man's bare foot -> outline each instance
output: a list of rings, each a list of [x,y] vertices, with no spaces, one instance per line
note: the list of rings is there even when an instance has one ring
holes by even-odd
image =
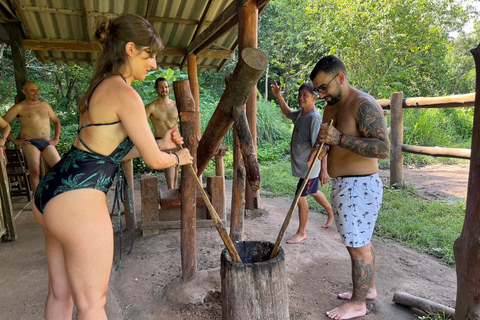
[[[326,314],[329,318],[337,320],[341,320],[354,318],[359,317],[366,315],[367,310],[366,308],[366,304],[364,303],[357,303],[349,302],[345,304],[332,310],[326,312]]]
[[[338,298],[344,300],[350,300],[352,296],[352,292],[350,291],[348,292],[346,292],[338,294]],[[374,299],[377,297],[377,293],[376,289],[372,289],[374,290],[369,290],[367,294],[366,299],[370,299],[368,300]]]
[[[298,244],[300,243],[306,239],[306,234],[301,234],[297,233],[291,238],[286,241],[289,244]]]
[[[333,216],[329,216],[327,221],[325,225],[322,226],[322,228],[329,228],[334,221],[334,217]]]

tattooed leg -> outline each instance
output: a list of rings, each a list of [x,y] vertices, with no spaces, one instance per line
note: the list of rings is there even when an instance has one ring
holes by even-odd
[[[352,274],[353,288],[351,300],[345,304],[325,313],[332,319],[349,319],[362,316],[366,314],[366,303],[367,295],[373,284],[374,278],[374,259],[373,250],[371,244],[358,248],[347,247],[352,261]]]
[[[369,289],[368,290],[366,297],[367,300],[374,299],[377,297],[377,292],[375,284],[375,279],[374,272],[372,272],[372,277]],[[353,295],[353,291],[349,291],[342,293],[338,294],[338,298],[340,299],[347,300],[351,300]],[[373,258],[373,267],[374,269],[375,261],[375,254],[374,256],[373,246],[370,245],[371,250],[371,254]],[[353,269],[353,261],[352,262],[352,269]],[[352,271],[352,275],[354,271],[355,270],[353,270]]]

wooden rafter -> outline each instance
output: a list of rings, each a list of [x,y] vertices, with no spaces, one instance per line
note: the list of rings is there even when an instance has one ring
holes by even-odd
[[[14,5],[14,9],[21,22],[22,28],[28,38],[32,39],[34,38],[29,26],[26,18],[23,11],[22,12],[21,6],[18,0],[13,0],[10,2]],[[38,54],[37,53],[37,57],[44,65],[45,63],[46,62],[42,59],[44,58]]]
[[[153,0],[148,0],[145,16],[145,19],[149,20],[150,18],[150,16],[153,4]]]
[[[99,53],[102,49],[100,44],[95,41],[90,42],[80,41],[50,40],[33,40],[27,39],[22,41],[23,48],[25,49],[37,51],[49,51],[68,52],[91,53]],[[228,50],[223,50],[209,49],[201,52],[198,57],[200,58],[221,59],[234,59],[235,56],[234,51]],[[186,48],[165,47],[160,56],[167,56],[184,57],[187,51]],[[0,41],[0,43],[10,43],[7,41]]]
[[[86,33],[88,41],[91,41],[92,37],[93,39],[92,32],[93,29],[89,22],[88,14],[87,11],[86,4],[85,0],[82,0],[82,5],[84,12],[83,19],[84,17],[84,22],[86,30]],[[92,64],[93,66],[93,58],[91,54],[90,54],[89,58],[91,66]]]
[[[252,0],[238,0],[232,2],[223,12],[219,14],[217,18],[213,21],[211,25],[195,38],[187,48],[187,54],[194,53],[198,55],[199,53],[224,34],[237,24],[238,24],[238,7],[242,6]]]
[[[208,0],[208,1],[201,17],[200,22],[197,27],[192,37],[192,39],[195,39],[197,35],[198,35],[205,25],[206,19],[212,7],[212,5],[215,0]],[[186,56],[182,61],[180,69],[183,69],[187,60]]]

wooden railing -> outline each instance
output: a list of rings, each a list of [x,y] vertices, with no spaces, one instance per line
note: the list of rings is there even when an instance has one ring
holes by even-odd
[[[390,158],[390,184],[399,187],[403,187],[403,152],[413,153],[434,156],[468,159],[470,159],[471,149],[449,148],[437,147],[415,146],[407,145],[403,144],[403,133],[404,129],[403,120],[403,109],[408,108],[444,108],[473,107],[475,103],[475,93],[442,97],[403,98],[403,92],[391,93],[391,100],[383,99],[378,101],[384,110],[390,109],[391,121],[391,136],[390,141],[391,145]]]

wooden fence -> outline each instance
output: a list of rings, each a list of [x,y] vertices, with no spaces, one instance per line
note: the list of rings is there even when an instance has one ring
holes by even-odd
[[[399,187],[403,187],[403,152],[413,153],[434,156],[468,159],[470,159],[471,149],[450,148],[418,146],[407,145],[403,144],[403,133],[404,129],[403,120],[403,109],[410,108],[446,108],[473,107],[475,102],[475,93],[442,97],[403,98],[403,92],[391,93],[391,100],[383,99],[378,101],[384,110],[390,110],[391,120],[391,130],[390,175],[390,184]]]

